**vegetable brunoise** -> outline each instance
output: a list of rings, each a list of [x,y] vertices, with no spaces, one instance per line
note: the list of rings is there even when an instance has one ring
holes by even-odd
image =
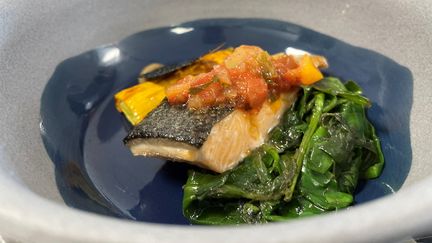
[[[359,181],[378,177],[383,169],[384,159],[375,129],[367,119],[366,110],[372,103],[362,93],[361,89],[353,80],[343,83],[337,78],[324,76],[320,70],[328,66],[326,58],[298,50],[294,53],[279,53],[271,55],[257,46],[244,46],[213,51],[194,60],[177,65],[163,66],[159,64],[149,65],[140,76],[140,83],[115,94],[116,107],[132,123],[133,127],[124,141],[134,155],[155,156],[196,165],[189,170],[183,198],[183,214],[190,222],[198,224],[228,224],[261,223],[285,220],[345,208],[353,204],[355,190]]]

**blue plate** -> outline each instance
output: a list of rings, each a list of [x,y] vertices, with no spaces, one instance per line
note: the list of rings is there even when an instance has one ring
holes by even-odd
[[[186,182],[188,165],[150,158],[133,157],[121,141],[127,134],[128,125],[123,116],[115,110],[113,96],[118,91],[137,83],[137,77],[143,66],[153,62],[174,64],[195,58],[224,42],[227,46],[237,46],[242,44],[257,45],[272,53],[284,51],[289,46],[326,56],[330,64],[326,74],[357,81],[364,89],[364,94],[374,102],[368,114],[381,139],[386,162],[382,176],[375,180],[369,181],[360,185],[355,196],[356,203],[362,203],[398,190],[408,174],[411,162],[411,150],[409,128],[409,119],[412,102],[412,76],[410,71],[389,58],[369,50],[353,46],[336,39],[291,23],[265,19],[206,19],[185,23],[178,26],[148,30],[133,35],[115,44],[101,47],[68,59],[59,64],[45,88],[41,102],[41,118],[45,129],[42,137],[46,148],[55,166],[58,187],[66,203],[73,207],[106,215],[142,221],[175,224],[188,224],[182,213],[182,185]]]

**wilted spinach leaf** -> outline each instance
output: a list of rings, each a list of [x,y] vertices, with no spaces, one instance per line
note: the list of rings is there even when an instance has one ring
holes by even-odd
[[[183,208],[184,215],[193,223],[204,224],[227,224],[260,223],[284,220],[321,213],[346,207],[352,204],[354,191],[360,179],[370,179],[379,176],[385,163],[378,138],[373,127],[367,119],[364,109],[370,105],[370,101],[361,95],[361,88],[351,80],[344,85],[338,78],[325,78],[319,82],[309,87],[304,87],[296,102],[284,115],[279,125],[270,132],[267,143],[254,151],[235,168],[222,174],[217,174],[204,170],[191,170],[184,189]]]

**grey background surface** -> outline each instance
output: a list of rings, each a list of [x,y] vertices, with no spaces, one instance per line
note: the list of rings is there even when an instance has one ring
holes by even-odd
[[[269,240],[273,242],[288,239],[290,234],[300,240],[312,239],[303,228],[320,223],[327,224],[315,235],[326,241],[347,239],[336,235],[336,230],[345,229],[346,237],[357,232],[363,232],[356,240],[389,240],[423,232],[432,229],[432,213],[423,210],[432,199],[432,183],[428,175],[432,172],[431,128],[432,114],[431,102],[432,50],[432,6],[430,1],[401,0],[327,1],[158,1],[124,1],[104,0],[84,1],[48,0],[42,1],[0,0],[0,103],[1,107],[0,124],[0,206],[0,231],[19,238],[37,237],[41,240],[51,241],[57,239],[97,241],[103,237],[114,242],[122,237],[134,242],[145,234],[149,241],[175,240],[177,235],[185,235],[192,241],[197,240],[188,233],[219,235],[233,231],[204,230],[170,228],[174,235],[157,235],[167,227],[154,225],[138,224],[100,217],[64,207],[55,184],[52,164],[45,151],[40,136],[39,109],[41,92],[57,64],[67,58],[101,45],[111,43],[142,30],[201,18],[222,17],[256,17],[280,19],[296,23],[343,40],[351,44],[372,49],[392,58],[412,71],[414,79],[414,99],[410,124],[413,155],[412,167],[401,193],[395,197],[386,198],[347,213],[291,224],[292,229],[280,237],[255,238],[251,241]],[[116,231],[101,236],[104,227],[90,228],[103,222],[116,227]],[[251,232],[246,228],[239,228],[231,240],[239,239]],[[254,231],[269,234],[277,230],[279,226],[266,226]],[[388,229],[372,230],[380,224],[389,225]],[[395,217],[389,207],[393,207],[402,215]],[[76,235],[79,229],[89,229],[85,234]],[[329,220],[341,220],[345,217],[346,225]],[[382,219],[376,220],[373,214],[378,213]],[[219,239],[209,237],[209,242]],[[355,222],[361,217],[364,222]],[[402,205],[409,203],[416,205]]]

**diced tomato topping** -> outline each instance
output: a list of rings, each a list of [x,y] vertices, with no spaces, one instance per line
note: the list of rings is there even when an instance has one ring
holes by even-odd
[[[213,71],[207,73],[203,73],[196,76],[189,75],[180,80],[176,83],[170,86],[166,90],[167,98],[170,104],[183,104],[187,102],[189,98],[190,93],[190,89],[198,86],[203,85],[211,81],[214,75]]]
[[[212,71],[194,76],[187,76],[167,88],[166,92],[168,100],[170,104],[187,104],[189,108],[196,109],[213,106],[229,102],[239,108],[248,109],[259,109],[265,101],[269,98],[269,94],[274,95],[289,91],[293,86],[297,86],[301,84],[311,84],[322,78],[322,74],[316,65],[327,66],[325,58],[304,56],[298,64],[293,56],[282,54],[273,57],[260,48],[255,46],[240,46],[234,50],[232,54],[226,58],[223,64],[214,66]]]
[[[189,75],[181,79],[174,84],[166,88],[166,93],[168,101],[170,104],[175,105],[186,103],[189,97],[189,90],[191,86],[192,81],[196,78],[194,76]]]
[[[219,83],[215,82],[210,84],[204,89],[200,92],[190,97],[187,104],[189,108],[194,109],[198,109],[204,107],[209,107],[224,103],[225,99],[226,99],[223,95],[224,89],[223,91],[223,86]]]
[[[292,56],[284,55],[273,59],[272,63],[275,67],[277,74],[277,78],[274,79],[274,85],[273,89],[274,89],[279,93],[289,91],[293,85],[298,84],[298,79],[299,79],[297,70],[295,71],[298,65],[295,59]]]
[[[266,83],[263,77],[259,74],[255,72],[248,72],[243,70],[235,69],[231,69],[230,72],[230,76],[233,81],[233,85],[237,92],[237,106],[248,109],[260,108],[260,107],[264,102],[267,98],[268,94],[268,88]]]

